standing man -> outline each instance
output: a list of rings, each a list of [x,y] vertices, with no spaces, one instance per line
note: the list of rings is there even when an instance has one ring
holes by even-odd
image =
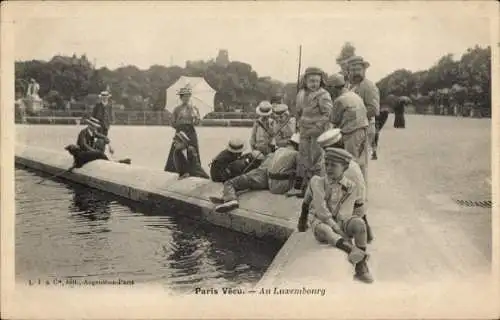
[[[366,180],[367,152],[367,132],[368,124],[367,111],[362,99],[355,93],[347,89],[343,75],[339,74],[334,74],[329,80],[329,85],[331,89],[332,99],[334,99],[332,112],[330,115],[330,122],[337,128],[341,130],[344,147],[354,158],[359,165]]]
[[[110,102],[111,95],[108,91],[104,91],[99,94],[100,102],[96,104],[92,111],[92,116],[100,121],[101,127],[98,131],[107,137],[109,129],[112,121],[112,106]]]
[[[366,108],[369,122],[368,131],[368,141],[370,146],[374,138],[376,132],[375,125],[375,116],[379,115],[380,105],[380,95],[379,90],[376,85],[365,77],[366,69],[371,65],[359,56],[354,56],[347,61],[349,69],[350,85],[350,89],[356,93],[362,98]]]

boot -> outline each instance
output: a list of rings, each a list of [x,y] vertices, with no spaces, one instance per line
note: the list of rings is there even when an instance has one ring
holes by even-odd
[[[335,245],[336,247],[345,252],[348,254],[348,261],[355,266],[364,259],[367,255],[364,251],[354,246],[353,248],[352,244],[344,239],[340,239]]]
[[[360,261],[360,262],[355,265],[355,272],[354,279],[365,283],[372,283],[374,280],[368,268],[367,261],[367,256]]]

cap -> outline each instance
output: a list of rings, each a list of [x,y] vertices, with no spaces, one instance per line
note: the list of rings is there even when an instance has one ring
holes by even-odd
[[[285,112],[289,110],[288,106],[285,104],[278,104],[274,109],[274,113],[279,114],[285,113]]]
[[[326,148],[335,144],[341,140],[342,138],[342,134],[340,129],[336,128],[335,129],[331,129],[326,131],[319,136],[317,140],[318,143],[322,148]]]
[[[334,162],[338,163],[349,164],[349,163],[352,159],[353,158],[351,154],[343,149],[337,148],[326,148],[325,151],[325,162]]]
[[[300,143],[300,133],[294,133],[289,140],[290,141],[295,143],[298,144]]]
[[[336,87],[340,87],[345,85],[345,80],[344,75],[340,74],[341,73],[336,73],[329,77],[327,82],[329,86]]]
[[[319,75],[323,76],[324,74],[323,70],[319,69],[321,68],[313,67],[307,67],[305,71],[304,76],[313,75]]]

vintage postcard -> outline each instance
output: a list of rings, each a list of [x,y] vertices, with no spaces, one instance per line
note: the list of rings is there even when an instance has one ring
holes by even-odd
[[[150,319],[254,319],[353,319],[498,318],[500,314],[498,233],[499,95],[499,4],[493,1],[400,2],[282,1],[164,1],[40,2],[17,1],[1,3],[1,238],[1,317],[7,319]]]

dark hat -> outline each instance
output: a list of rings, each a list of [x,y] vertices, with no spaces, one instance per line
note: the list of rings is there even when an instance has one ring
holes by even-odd
[[[231,139],[228,143],[228,145],[227,150],[232,153],[240,153],[243,151],[244,147],[244,143],[242,140],[238,139]]]
[[[99,120],[93,117],[91,117],[84,120],[84,123],[89,125],[95,128],[99,128],[101,127],[100,122]]]
[[[313,75],[317,75],[324,76],[324,72],[319,68],[315,67],[307,67],[305,71],[304,76]]]
[[[353,158],[351,154],[343,149],[337,148],[326,148],[325,151],[325,161],[328,162],[335,162],[339,163],[348,164],[352,159]]]
[[[190,141],[190,139],[183,131],[179,131],[175,136],[174,138],[180,141],[185,143],[189,143]]]
[[[340,74],[341,73],[338,73],[334,74],[328,78],[327,83],[329,86],[336,87],[341,87],[345,85],[345,80],[344,75]]]
[[[353,56],[347,60],[348,65],[352,65],[361,64],[366,68],[367,68],[370,66],[369,62],[365,61],[362,56]]]

